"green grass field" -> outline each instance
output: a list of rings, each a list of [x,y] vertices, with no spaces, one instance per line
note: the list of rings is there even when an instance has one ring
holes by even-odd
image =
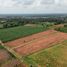
[[[47,49],[45,49],[33,54],[26,57],[24,59],[26,62],[34,67],[37,65],[40,65],[42,67],[67,67],[67,41],[65,41],[59,44],[56,44],[56,46],[51,47]],[[30,59],[30,60],[29,61],[29,59]]]
[[[48,29],[43,27],[38,27],[26,26],[18,26],[20,27],[8,28],[4,29],[0,29],[0,41],[1,39],[4,43],[5,42],[17,39],[18,38],[24,37],[30,35],[43,31]]]

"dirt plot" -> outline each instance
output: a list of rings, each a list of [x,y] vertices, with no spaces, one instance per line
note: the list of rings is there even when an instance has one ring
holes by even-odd
[[[2,65],[1,67],[26,67],[26,65],[22,63],[20,63],[20,61],[16,59],[13,59],[7,63]]]
[[[1,64],[6,61],[10,59],[11,56],[10,55],[6,50],[2,49],[0,49],[0,64]]]
[[[12,48],[13,47],[20,46],[18,45],[24,46],[24,44],[35,40],[49,35],[57,32],[58,31],[51,30],[47,30],[49,31],[44,32],[46,31],[39,33],[33,35],[22,38],[9,42],[5,43],[5,45],[11,47]]]
[[[28,55],[32,53],[36,52],[42,49],[52,46],[56,43],[63,41],[67,39],[67,34],[59,32],[55,35],[54,34],[49,36],[46,38],[44,38],[40,40],[33,43],[31,43],[25,46],[14,49],[16,52],[23,56]]]

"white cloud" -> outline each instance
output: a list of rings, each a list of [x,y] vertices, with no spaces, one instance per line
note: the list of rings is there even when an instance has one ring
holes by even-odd
[[[67,13],[67,0],[0,0],[0,13]]]

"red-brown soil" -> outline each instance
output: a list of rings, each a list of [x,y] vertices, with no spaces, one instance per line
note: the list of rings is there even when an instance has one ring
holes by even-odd
[[[8,60],[10,57],[9,53],[3,49],[0,49],[0,63],[2,63],[4,61]]]
[[[52,30],[47,30],[49,31],[44,32],[46,31],[39,33],[29,36],[22,38],[9,42],[8,42],[4,44],[10,47],[15,47],[21,45],[23,46],[25,43],[36,40],[37,39],[47,36],[53,33],[56,33],[56,31]]]
[[[67,39],[67,34],[59,32],[58,34],[54,35],[50,35],[49,37],[45,38],[42,39],[33,43],[31,43],[25,46],[14,49],[15,51],[23,56],[28,55],[32,53],[36,52],[42,49],[52,46],[56,43],[60,42]]]
[[[25,65],[26,64],[20,63],[20,61],[16,59],[12,59],[12,60],[5,64],[1,64],[3,65],[0,67],[28,67]]]

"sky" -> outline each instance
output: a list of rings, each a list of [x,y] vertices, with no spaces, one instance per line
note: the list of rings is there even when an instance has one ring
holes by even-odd
[[[52,13],[50,14],[55,13],[67,13],[67,0],[0,0],[0,14],[49,14]]]

